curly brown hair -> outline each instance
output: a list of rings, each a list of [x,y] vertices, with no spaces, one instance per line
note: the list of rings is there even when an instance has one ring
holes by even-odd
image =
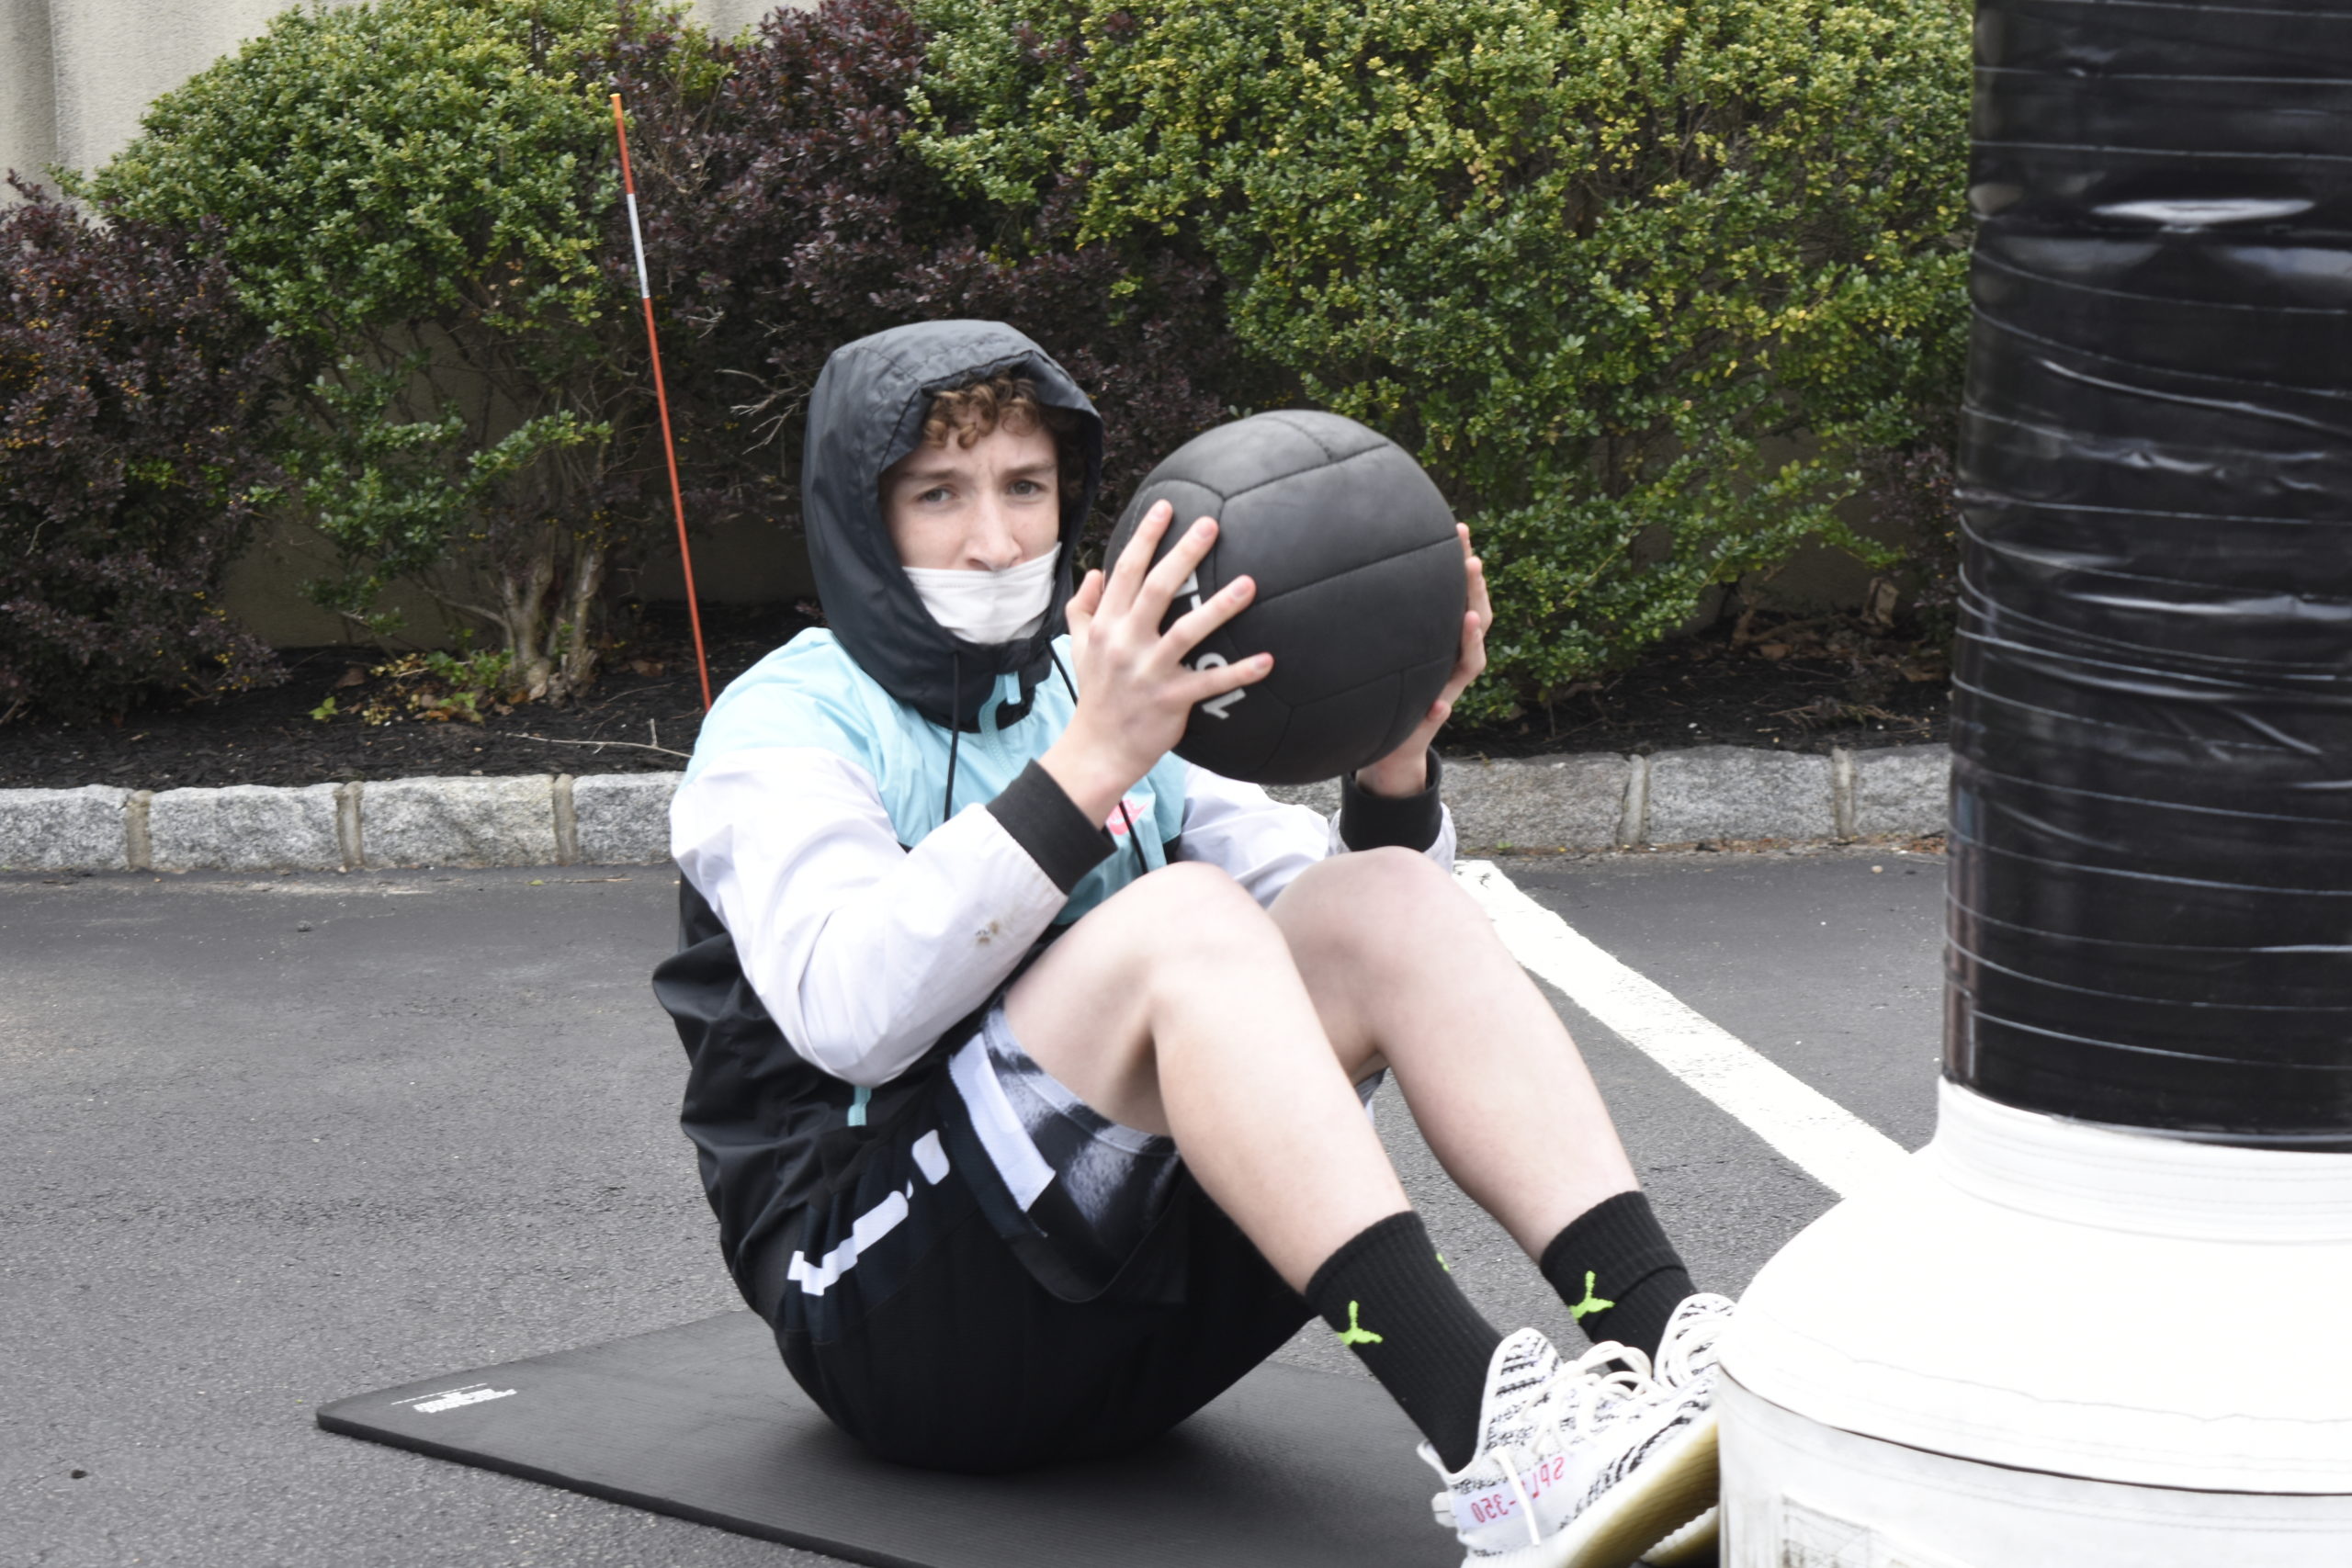
[[[921,433],[925,445],[967,447],[1001,427],[1014,434],[1027,434],[1042,427],[1054,437],[1058,459],[1058,476],[1066,498],[1075,497],[1086,478],[1085,452],[1080,439],[1084,417],[1072,411],[1046,405],[1038,399],[1035,384],[1027,378],[1002,373],[934,394]]]

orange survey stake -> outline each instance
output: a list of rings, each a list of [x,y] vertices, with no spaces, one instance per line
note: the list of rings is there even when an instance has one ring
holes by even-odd
[[[611,99],[628,217],[670,484],[681,552],[684,588],[696,658],[703,706],[707,713],[712,702],[709,676],[698,606],[656,329],[620,95],[615,93]]]

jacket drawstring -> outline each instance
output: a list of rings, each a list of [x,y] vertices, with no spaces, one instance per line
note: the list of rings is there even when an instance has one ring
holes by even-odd
[[[953,795],[960,739],[960,658],[951,652],[950,735],[951,739],[942,814],[943,825],[951,818]]]
[[[1138,875],[1148,875],[1150,869],[1142,849],[1124,795],[1118,803],[1118,810],[1127,831],[1128,840],[1138,863]],[[1060,676],[1075,705],[1078,697],[1073,682],[1055,649],[1049,645],[1047,650],[1057,671]],[[951,755],[951,779],[953,762]]]

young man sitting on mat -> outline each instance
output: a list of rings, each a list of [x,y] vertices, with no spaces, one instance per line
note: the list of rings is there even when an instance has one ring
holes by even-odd
[[[1216,534],[1204,518],[1148,573],[1152,545],[1173,522],[1159,507],[1114,570],[1071,592],[1071,565],[1098,478],[1101,424],[1084,394],[1033,342],[996,323],[951,321],[888,331],[836,351],[810,396],[804,525],[828,628],[801,634],[732,683],[707,717],[673,810],[673,851],[683,872],[684,947],[655,976],[692,1061],[684,1111],[730,1269],[799,1382],[835,1422],[882,1455],[921,1466],[997,1471],[1140,1445],[1216,1396],[1319,1313],[1419,1427],[1445,1487],[1436,1505],[1477,1563],[1612,1565],[1688,1550],[1714,1502],[1713,1341],[1731,1303],[1692,1292],[1560,1020],[1449,875],[1454,841],[1430,741],[1482,663],[1487,601],[1475,558],[1458,670],[1407,744],[1347,781],[1332,822],[1169,755],[1194,704],[1265,675],[1266,658],[1194,671],[1184,654],[1249,601],[1244,579],[1160,632],[1163,612]],[[1458,1291],[1408,1202],[1363,1106],[1386,1071],[1450,1175],[1512,1234],[1600,1344],[1570,1364],[1533,1328],[1499,1336]]]

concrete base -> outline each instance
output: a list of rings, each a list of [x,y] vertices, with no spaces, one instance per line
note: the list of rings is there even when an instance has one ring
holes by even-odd
[[[2352,1355],[2341,1317],[2352,1292],[2352,1156],[2229,1147],[2064,1121],[2005,1107],[1945,1083],[1936,1139],[1874,1189],[1838,1205],[1785,1247],[1756,1278],[1724,1341],[1723,1443],[1729,1562],[1744,1568],[2340,1568],[2352,1560]]]
[[[1724,1568],[2337,1568],[2352,1559],[2352,1496],[2210,1492],[2101,1483],[1951,1458],[1835,1429],[1768,1403],[1731,1380],[1718,1394],[1723,1424]]]

